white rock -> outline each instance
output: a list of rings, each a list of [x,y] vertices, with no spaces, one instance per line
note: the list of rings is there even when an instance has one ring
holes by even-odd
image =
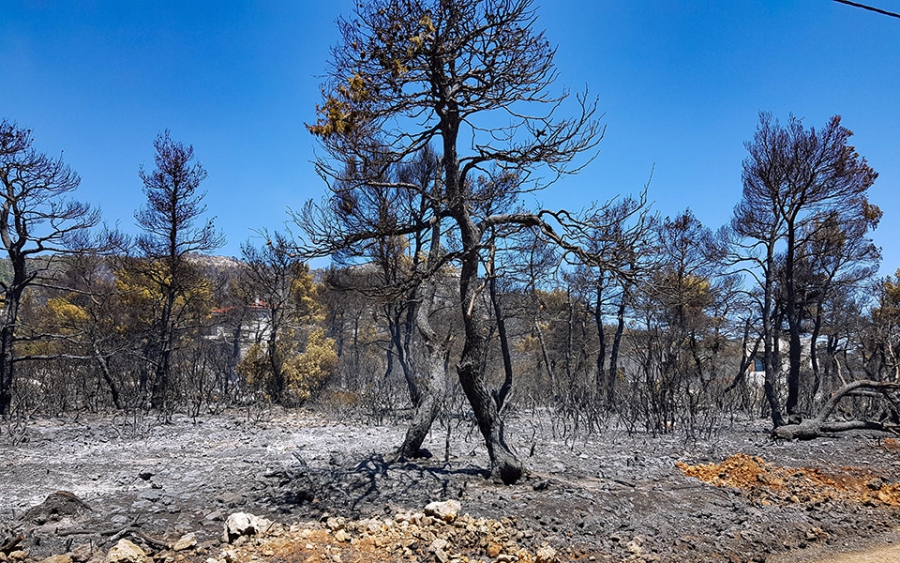
[[[557,560],[557,554],[554,548],[547,546],[537,549],[536,556],[535,563],[555,563]]]
[[[239,512],[230,515],[225,524],[225,528],[223,534],[223,541],[230,543],[243,536],[250,536],[262,534],[268,531],[272,524],[269,520],[254,515],[249,513]]]
[[[104,560],[105,563],[149,563],[150,560],[144,551],[138,546],[132,542],[126,539],[120,539],[116,545],[108,552]]]
[[[183,551],[195,546],[197,544],[197,540],[195,535],[192,531],[190,533],[183,535],[180,539],[176,541],[172,548],[173,551]]]
[[[341,530],[345,528],[345,519],[342,517],[329,517],[326,522],[326,525],[330,531],[335,532],[333,531]]]
[[[452,499],[442,502],[433,502],[428,504],[425,508],[425,514],[442,520],[448,523],[453,522],[461,509],[461,504],[457,501]]]

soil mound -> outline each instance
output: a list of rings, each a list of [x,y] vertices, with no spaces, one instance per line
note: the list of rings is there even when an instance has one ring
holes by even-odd
[[[40,525],[49,522],[59,521],[62,517],[76,517],[86,513],[92,511],[91,507],[71,492],[65,491],[58,491],[48,495],[46,499],[42,503],[31,508],[24,513],[22,517],[23,521]]]
[[[895,507],[900,506],[900,484],[886,482],[884,476],[869,470],[856,467],[842,467],[832,471],[814,467],[789,468],[776,466],[765,462],[761,457],[735,453],[720,463],[691,465],[681,462],[675,464],[685,475],[721,487],[734,487],[747,494],[752,501],[764,506],[776,503],[809,503],[820,504],[827,501],[840,500],[874,506],[880,504]]]

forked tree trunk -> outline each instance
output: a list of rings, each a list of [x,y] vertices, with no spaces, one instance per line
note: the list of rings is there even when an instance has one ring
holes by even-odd
[[[121,401],[119,391],[111,372],[105,355],[101,351],[98,346],[96,341],[92,340],[92,347],[95,357],[100,368],[102,376],[107,385],[114,405],[117,410],[122,410],[123,407]]]
[[[414,290],[407,304],[405,315],[406,334],[404,338],[400,338],[399,322],[395,333],[397,346],[415,409],[415,413],[405,436],[404,441],[397,453],[404,457],[419,457],[424,442],[443,403],[447,385],[447,360],[449,339],[441,343],[431,325],[430,320],[436,299],[438,281],[432,277],[428,282]],[[421,377],[416,377],[411,365],[410,342],[414,333],[419,334],[424,346],[425,356],[422,362],[424,371]],[[441,228],[439,222],[435,222],[431,231],[428,264],[438,263],[441,252]],[[434,187],[435,195],[441,194],[441,183],[437,181]],[[417,262],[417,269],[423,265]]]
[[[414,401],[415,411],[402,444],[397,453],[398,456],[413,458],[420,457],[422,445],[427,436],[443,402],[447,380],[444,358],[445,350],[431,326],[429,319],[434,298],[436,284],[433,280],[425,302],[418,305],[415,314],[416,329],[422,340],[425,356],[422,362],[422,370],[417,370],[410,364],[410,377],[416,390]],[[406,361],[411,361],[407,356]]]
[[[513,484],[522,477],[523,469],[520,461],[505,442],[504,425],[487,385],[480,361],[485,352],[486,342],[480,314],[475,308],[478,292],[478,261],[474,251],[463,259],[460,277],[460,293],[465,333],[465,343],[457,370],[460,383],[473,410],[480,431],[485,441],[491,463],[491,475],[505,484]],[[478,244],[470,244],[474,249]]]

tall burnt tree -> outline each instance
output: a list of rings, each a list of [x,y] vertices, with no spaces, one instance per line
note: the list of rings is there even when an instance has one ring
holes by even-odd
[[[390,337],[387,346],[386,376],[399,364],[415,411],[403,443],[397,453],[404,457],[417,457],[441,405],[446,384],[444,361],[446,346],[430,322],[437,302],[438,285],[425,273],[427,265],[441,263],[443,250],[440,227],[436,222],[433,228],[417,230],[401,235],[391,234],[381,237],[365,237],[354,243],[342,238],[343,246],[335,257],[337,262],[351,266],[353,261],[360,258],[372,264],[357,271],[352,266],[329,277],[332,287],[340,291],[358,291],[376,304],[386,320]],[[398,165],[376,170],[379,176],[368,176],[369,171],[349,170],[348,176],[370,177],[368,182],[340,182],[327,210],[332,223],[351,233],[379,232],[393,233],[397,226],[421,223],[433,215],[436,192],[440,186],[438,170],[439,158],[427,144],[409,160]],[[412,187],[412,189],[385,190],[387,183]]]
[[[596,357],[596,391],[603,396],[608,410],[615,407],[615,384],[618,377],[618,357],[625,326],[625,313],[636,281],[643,273],[648,261],[652,228],[656,221],[655,217],[650,216],[646,188],[638,199],[629,197],[608,203],[589,217],[588,226],[579,242],[594,257],[601,258],[585,265],[584,274],[592,279],[594,298],[594,322],[598,338],[598,349]],[[615,330],[610,344],[605,324],[607,315],[606,309],[615,309]]]
[[[24,292],[30,287],[42,283],[53,259],[67,252],[69,243],[81,233],[99,223],[99,212],[86,204],[69,199],[69,195],[80,185],[80,177],[59,158],[54,159],[35,150],[32,145],[31,132],[3,119],[0,123],[0,222],[0,242],[12,272],[11,279],[0,283],[0,292],[3,302],[3,311],[0,317],[0,416],[9,416],[15,377],[16,347],[20,308]],[[38,266],[33,259],[41,255],[49,257]]]
[[[156,168],[148,172],[141,168],[140,175],[147,204],[135,214],[136,222],[143,232],[135,239],[139,259],[131,264],[160,295],[160,302],[154,325],[146,346],[149,371],[152,371],[151,394],[151,407],[158,409],[165,409],[172,357],[181,311],[177,305],[178,299],[186,296],[199,279],[199,274],[188,259],[188,254],[209,252],[224,245],[224,237],[216,231],[213,219],[207,219],[200,227],[196,224],[207,211],[202,203],[205,193],[199,191],[201,182],[206,178],[206,172],[200,164],[194,161],[194,148],[171,139],[167,130],[154,140]]]
[[[576,169],[572,160],[595,145],[603,132],[593,116],[596,107],[582,96],[552,95],[547,92],[555,80],[554,49],[537,26],[532,0],[379,0],[358,4],[353,18],[339,20],[341,42],[333,49],[317,121],[308,128],[321,139],[331,158],[319,160],[319,169],[335,191],[340,183],[367,182],[384,190],[417,190],[416,186],[384,181],[377,168],[402,161],[431,144],[441,153],[440,194],[421,194],[434,203],[426,218],[377,232],[339,232],[321,227],[323,218],[312,205],[302,214],[310,247],[364,239],[404,235],[425,229],[437,229],[454,242],[436,263],[423,264],[423,276],[431,275],[450,260],[460,267],[458,305],[464,324],[464,343],[456,374],[474,412],[490,456],[492,475],[510,484],[522,475],[522,464],[506,443],[502,423],[480,364],[488,343],[483,312],[476,307],[483,284],[479,274],[485,237],[502,225],[535,226],[546,236],[564,242],[547,223],[550,212],[486,214],[479,201],[492,193],[476,181],[479,174],[497,179],[512,171],[523,181],[509,186],[514,194],[542,187],[535,171],[549,171],[551,176]],[[576,107],[575,117],[558,119],[554,111],[573,102]],[[364,175],[350,178],[344,173],[352,168]]]
[[[774,390],[780,367],[776,362],[775,346],[779,329],[776,322],[776,288],[780,283],[783,297],[782,312],[787,323],[789,336],[786,411],[793,415],[797,409],[801,366],[801,325],[802,313],[797,268],[804,243],[803,236],[812,222],[819,221],[837,208],[856,208],[872,213],[866,193],[878,175],[849,143],[852,132],[841,125],[841,118],[834,115],[822,129],[806,128],[799,119],[792,116],[784,127],[763,111],[754,139],[746,144],[749,155],[743,165],[743,196],[734,213],[732,229],[740,239],[737,243],[740,259],[751,264],[747,271],[754,275],[762,288],[761,314],[765,373],[765,391],[775,426],[784,424],[781,406]],[[779,264],[779,251],[784,253]]]

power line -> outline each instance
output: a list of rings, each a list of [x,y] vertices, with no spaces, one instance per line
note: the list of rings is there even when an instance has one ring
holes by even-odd
[[[836,2],[856,7],[875,12],[880,14],[897,18],[900,18],[900,14],[893,12],[855,2],[848,0],[833,0]]]

